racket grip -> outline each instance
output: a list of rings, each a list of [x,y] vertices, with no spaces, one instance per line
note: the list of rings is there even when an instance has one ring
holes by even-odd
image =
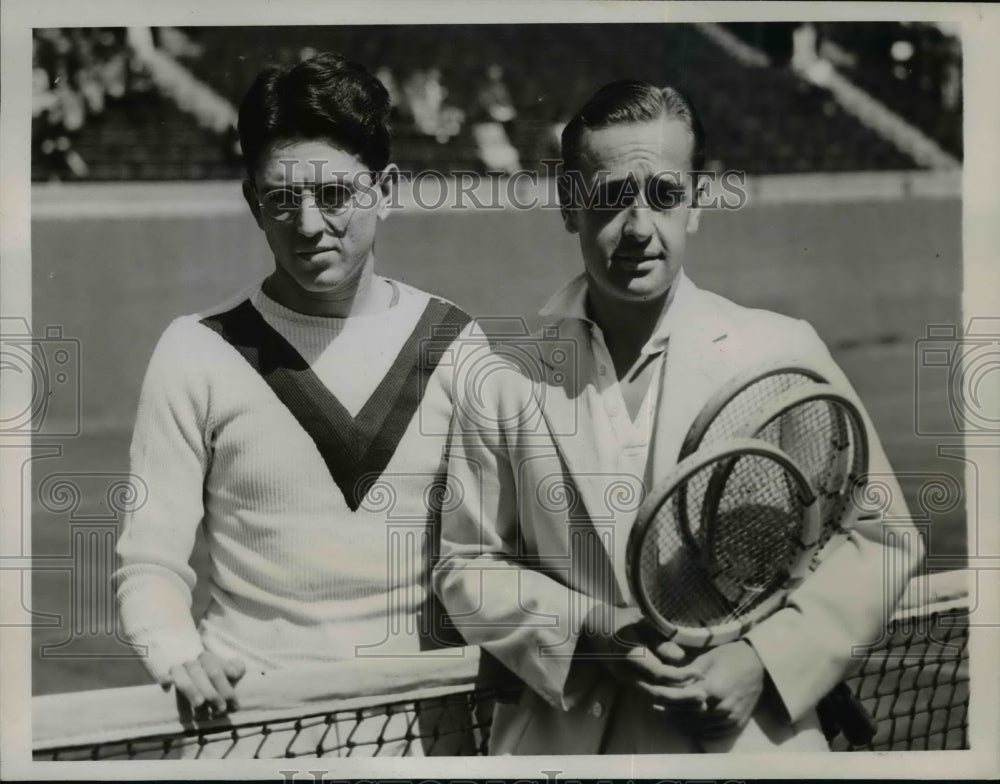
[[[853,746],[862,746],[870,743],[877,731],[877,726],[862,703],[851,691],[846,683],[841,682],[830,691],[819,703],[816,708],[826,735],[831,738],[830,732],[826,732],[828,727],[834,728],[833,737],[836,733],[836,729],[843,733],[846,740]]]

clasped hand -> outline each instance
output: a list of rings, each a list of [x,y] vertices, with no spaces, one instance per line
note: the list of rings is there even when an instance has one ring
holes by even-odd
[[[684,714],[684,723],[694,734],[704,737],[722,736],[739,730],[748,722],[763,691],[765,680],[764,668],[754,649],[744,641],[727,644],[696,654],[693,658],[680,646],[665,639],[637,614],[634,618],[618,616],[615,631],[586,628],[581,639],[584,651],[596,656],[615,679],[625,686],[646,696],[655,708]]]

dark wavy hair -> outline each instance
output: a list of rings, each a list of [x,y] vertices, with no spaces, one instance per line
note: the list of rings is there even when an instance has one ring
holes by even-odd
[[[615,125],[646,122],[664,118],[677,119],[684,123],[692,136],[692,165],[695,170],[703,170],[706,158],[704,130],[694,105],[682,91],[673,87],[657,87],[651,84],[634,80],[623,80],[610,83],[600,88],[570,120],[563,130],[561,138],[562,169],[565,174],[580,170],[580,145],[584,131],[607,128]]]
[[[295,138],[328,140],[345,150],[358,155],[372,171],[382,171],[389,162],[391,134],[389,125],[390,105],[389,95],[382,83],[363,66],[333,53],[322,53],[291,66],[270,66],[260,73],[244,97],[239,109],[238,128],[244,163],[248,176],[252,179],[268,146],[275,141]]]

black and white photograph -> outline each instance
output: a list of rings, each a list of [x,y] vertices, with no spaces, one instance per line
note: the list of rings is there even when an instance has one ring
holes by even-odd
[[[985,778],[997,775],[1000,410],[1000,120],[995,81],[1000,12],[969,4],[556,2],[186,3],[18,3],[3,4],[0,316],[0,670],[3,777],[41,779],[528,779]]]

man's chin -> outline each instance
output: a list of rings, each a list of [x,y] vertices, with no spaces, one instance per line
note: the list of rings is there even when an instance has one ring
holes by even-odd
[[[356,282],[350,282],[343,279],[338,279],[335,281],[315,281],[306,286],[301,287],[307,296],[318,299],[338,298],[350,294],[356,287]]]
[[[290,296],[300,296],[312,299],[322,299],[334,297],[352,289],[352,284],[344,275],[334,275],[326,271],[318,275],[310,276],[300,274],[294,275],[284,275],[278,289],[286,291]]]
[[[356,286],[359,276],[351,274],[338,265],[337,267],[326,266],[313,271],[301,273],[295,276],[296,284],[304,291],[314,295],[333,294]]]
[[[623,299],[639,302],[644,302],[664,297],[669,292],[669,284],[653,280],[647,276],[633,278],[615,287],[619,296]]]

